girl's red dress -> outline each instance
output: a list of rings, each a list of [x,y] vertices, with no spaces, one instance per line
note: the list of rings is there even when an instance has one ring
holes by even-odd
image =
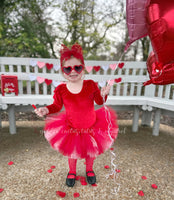
[[[53,148],[58,151],[64,155],[74,159],[81,158],[91,157],[95,157],[102,153],[109,148],[113,143],[117,136],[118,132],[118,128],[116,120],[116,114],[112,109],[107,107],[103,107],[95,111],[94,106],[94,101],[99,105],[103,105],[103,99],[100,94],[100,90],[95,82],[91,80],[84,80],[82,90],[77,94],[71,93],[67,88],[66,84],[62,84],[57,87],[53,96],[54,100],[53,104],[47,106],[49,113],[46,120],[45,129],[45,136],[48,141]],[[58,113],[57,112],[61,110],[64,104],[65,111]]]

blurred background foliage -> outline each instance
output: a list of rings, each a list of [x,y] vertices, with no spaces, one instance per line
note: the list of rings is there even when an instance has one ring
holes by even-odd
[[[109,1],[101,0],[21,0],[0,0],[0,56],[27,57],[59,58],[59,50],[62,43],[66,45],[71,45],[77,42],[82,45],[85,59],[102,60],[119,60],[124,50],[125,45],[128,40],[128,36],[126,24],[125,4],[125,0],[107,0]],[[122,58],[122,60],[146,60],[149,52],[149,38],[146,37],[134,43],[128,51]]]

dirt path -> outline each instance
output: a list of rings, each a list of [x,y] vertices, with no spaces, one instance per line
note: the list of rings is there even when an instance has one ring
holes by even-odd
[[[64,199],[70,200],[74,199],[73,194],[77,192],[81,195],[76,199],[89,200],[136,200],[140,199],[149,200],[174,200],[174,191],[173,187],[174,183],[174,129],[164,125],[160,127],[160,137],[155,137],[151,135],[151,128],[140,128],[138,133],[131,133],[131,121],[119,121],[120,129],[118,138],[113,146],[116,157],[114,163],[117,164],[117,169],[122,171],[117,173],[116,181],[111,177],[107,179],[106,176],[110,173],[110,169],[105,169],[104,166],[108,164],[111,168],[111,154],[109,150],[97,158],[94,165],[94,169],[97,176],[97,186],[93,188],[90,184],[83,186],[78,180],[73,188],[68,188],[65,184],[65,179],[67,174],[68,168],[67,158],[51,149],[47,142],[42,135],[43,122],[18,122],[17,125],[18,134],[9,136],[8,131],[7,122],[3,122],[3,128],[0,132],[0,188],[4,189],[0,194],[0,199],[5,200],[55,200],[62,199],[55,194],[59,190],[67,193]],[[85,176],[85,170],[84,159],[77,162],[77,175]],[[117,194],[111,194],[114,188],[118,189],[118,185],[120,188]],[[50,173],[47,172],[53,164],[56,168]],[[144,197],[139,196],[138,193],[141,189],[144,193]],[[154,189],[150,186],[155,183],[159,189]],[[12,166],[7,164],[11,161],[15,162]],[[147,176],[146,180],[142,180],[142,176]]]

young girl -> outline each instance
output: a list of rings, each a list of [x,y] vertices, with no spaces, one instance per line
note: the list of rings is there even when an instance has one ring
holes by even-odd
[[[60,60],[62,73],[67,80],[67,82],[61,84],[55,89],[53,98],[54,98],[53,104],[35,110],[36,114],[41,117],[47,115],[45,130],[45,137],[53,148],[68,157],[69,171],[66,180],[66,186],[73,187],[75,183],[76,173],[76,167],[77,159],[86,159],[86,174],[88,183],[93,185],[96,181],[96,177],[93,168],[93,163],[96,157],[97,156],[107,150],[112,144],[118,133],[118,127],[116,123],[116,116],[114,111],[109,108],[107,110],[109,113],[111,120],[108,122],[106,118],[106,112],[105,108],[101,108],[95,111],[94,108],[94,102],[99,105],[102,105],[106,100],[110,90],[110,86],[104,87],[100,91],[96,83],[91,80],[83,80],[84,74],[84,62],[82,49],[79,44],[74,44],[70,49],[63,45],[60,52],[61,56]],[[50,116],[50,114],[59,112],[64,104],[65,111]]]

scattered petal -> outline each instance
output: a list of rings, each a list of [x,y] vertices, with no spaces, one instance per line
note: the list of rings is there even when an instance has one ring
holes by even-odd
[[[78,193],[74,193],[73,197],[74,195],[74,199],[75,198],[79,197],[81,195]]]
[[[105,169],[109,169],[111,167],[109,165],[105,165],[104,167]]]
[[[49,173],[52,173],[52,169],[50,169],[46,171]]]
[[[86,178],[82,176],[80,178],[81,185],[87,185]]]
[[[56,191],[56,194],[61,197],[64,198],[66,195],[66,193],[61,191]]]
[[[77,177],[74,179],[79,180],[81,179],[81,176],[75,176]]]
[[[120,173],[122,171],[119,169],[114,170],[118,173]]]
[[[145,176],[140,177],[145,180],[148,178]]]
[[[51,169],[55,169],[56,167],[55,166],[51,166]]]
[[[159,188],[158,187],[156,184],[152,184],[151,187],[155,189]]]
[[[113,149],[115,148],[110,148],[111,151],[115,150]]]
[[[87,182],[85,181],[81,181],[81,185],[87,185]]]
[[[11,161],[7,164],[9,165],[13,165],[14,163],[15,162]]]
[[[90,185],[94,187],[97,186],[96,182],[95,184],[92,184]]]
[[[144,192],[143,191],[139,191],[138,194],[140,196],[144,196]]]
[[[0,188],[0,193],[3,192],[4,189]]]

